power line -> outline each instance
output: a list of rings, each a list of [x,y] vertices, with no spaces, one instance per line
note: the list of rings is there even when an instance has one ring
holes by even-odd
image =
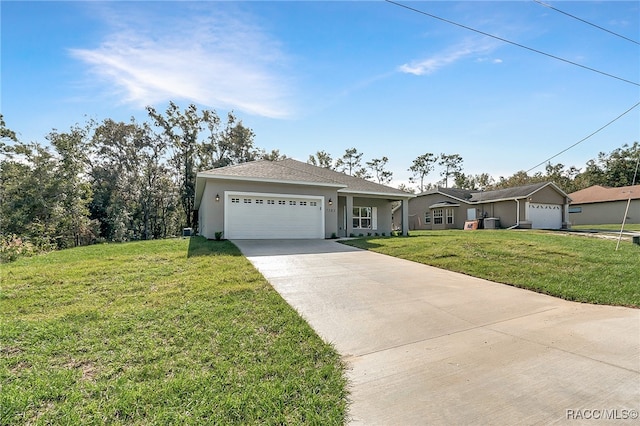
[[[386,2],[406,9],[456,26],[493,38],[501,41],[542,55],[592,71],[636,86],[640,86],[640,83],[625,79],[578,63],[538,50],[503,38],[450,20],[429,13],[391,0],[385,0]]]
[[[631,111],[639,106],[640,102],[638,102],[630,108],[606,124],[582,139],[572,145],[540,163],[529,169],[524,173],[527,173],[548,162],[552,159],[564,153],[570,149],[585,141],[601,131],[618,120]]]
[[[597,25],[590,22],[568,13],[554,7],[548,4],[538,0],[532,0],[545,7],[549,8],[572,18],[592,26],[599,29],[616,36],[636,44],[640,46],[640,42],[619,34]]]

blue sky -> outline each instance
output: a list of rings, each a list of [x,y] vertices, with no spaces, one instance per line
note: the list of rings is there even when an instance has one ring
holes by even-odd
[[[640,101],[639,86],[562,62],[383,1],[319,2],[112,1],[108,2],[1,1],[1,110],[8,127],[16,131],[23,141],[45,141],[45,135],[55,127],[62,131],[87,119],[146,120],[146,104],[163,111],[170,99],[184,107],[190,103],[217,111],[222,116],[232,109],[256,134],[256,145],[303,161],[320,149],[337,157],[352,146],[363,152],[365,160],[387,156],[395,185],[408,182],[411,161],[426,152],[462,155],[465,174],[489,173],[496,178],[529,169],[595,131]],[[640,46],[557,12],[534,1],[442,2],[402,2],[409,6],[639,84],[640,80]],[[550,5],[633,40],[640,41],[640,2],[548,1]],[[640,108],[636,108],[604,130],[551,162],[580,167],[597,155],[640,140]],[[437,169],[426,180],[439,181]]]

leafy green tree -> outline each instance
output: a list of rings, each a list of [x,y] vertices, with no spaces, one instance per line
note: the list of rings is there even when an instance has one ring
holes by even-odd
[[[129,123],[119,122],[107,119],[96,128],[92,141],[96,155],[90,175],[94,195],[90,208],[92,218],[100,221],[102,236],[110,241],[125,241],[135,239],[163,238],[178,233],[179,224],[175,224],[175,208],[178,204],[178,192],[165,161],[167,149],[166,139],[153,132],[148,123],[138,124],[133,118]]]
[[[532,176],[528,175],[526,171],[522,170],[515,173],[511,176],[507,178],[500,176],[498,182],[495,184],[494,189],[501,189],[541,182],[546,181],[545,176],[540,172],[538,172]]]
[[[0,204],[0,230],[3,235],[17,235],[29,238],[38,236],[38,241],[34,241],[37,245],[51,247],[55,241],[56,225],[61,219],[63,212],[58,203],[57,161],[49,149],[36,143],[26,144],[18,142],[14,145],[5,147],[0,172],[0,177],[2,202]]]
[[[386,184],[390,182],[392,178],[393,173],[385,169],[388,159],[385,155],[380,159],[373,159],[366,163],[370,170],[373,172],[378,183],[382,184]]]
[[[18,142],[15,132],[8,128],[6,126],[3,115],[0,113],[0,150],[5,146],[4,141],[6,140],[16,142]]]
[[[456,174],[461,172],[462,168],[463,158],[458,154],[445,155],[444,153],[439,156],[441,157],[437,163],[445,169],[440,173],[444,180],[445,187],[448,187],[448,181],[450,177],[454,177]]]
[[[155,125],[159,126],[163,131],[167,141],[167,146],[171,147],[170,163],[177,175],[181,205],[183,213],[182,221],[188,227],[195,227],[195,219],[193,214],[195,198],[195,185],[197,170],[197,155],[199,148],[199,139],[200,133],[203,129],[203,119],[194,104],[189,105],[183,112],[175,103],[170,102],[164,115],[159,113],[151,106],[147,106],[147,112],[153,120]]]
[[[571,193],[579,189],[575,185],[576,182],[575,177],[579,174],[580,170],[572,166],[566,170],[564,165],[560,163],[554,165],[548,162],[545,168],[545,180],[554,183],[567,193]]]
[[[625,144],[609,153],[600,152],[597,158],[588,161],[584,171],[574,176],[573,183],[575,190],[583,189],[590,186],[597,185],[612,187],[617,187],[633,185],[637,162],[640,155],[640,143],[634,142],[631,146]],[[636,176],[636,184],[638,183]]]
[[[333,159],[330,154],[324,151],[325,150],[321,150],[316,152],[316,154],[310,154],[307,163],[310,164],[321,167],[333,170],[334,168],[334,164]]]
[[[268,154],[254,146],[254,141],[255,135],[252,130],[244,126],[242,121],[238,121],[236,117],[232,112],[227,115],[227,120],[224,128],[221,128],[222,123],[215,111],[207,110],[203,110],[201,117],[209,132],[206,140],[200,142],[198,150],[198,169],[202,170],[223,167],[230,165],[256,160]]]
[[[363,170],[361,163],[363,153],[359,153],[356,148],[350,148],[345,150],[345,154],[340,158],[336,160],[335,168],[340,171],[353,176],[357,173],[361,176],[366,175],[366,171]]]
[[[416,192],[414,188],[408,186],[403,183],[402,183],[396,188],[398,189],[405,192],[413,194]]]
[[[59,182],[58,194],[61,205],[65,213],[61,221],[58,225],[58,246],[62,248],[87,244],[96,237],[94,227],[89,218],[89,211],[88,206],[91,200],[91,187],[86,178],[89,167],[90,143],[89,136],[93,123],[88,123],[86,127],[74,126],[67,132],[51,131],[47,137],[48,141],[54,148],[58,157],[58,162],[57,178]]]
[[[268,152],[264,151],[259,153],[259,158],[263,160],[274,161],[282,160],[287,158],[287,156],[283,154],[282,155],[278,149],[273,149],[272,151]]]
[[[419,178],[419,191],[423,193],[425,189],[424,181],[425,177],[434,169],[434,165],[439,158],[432,153],[426,153],[419,156],[415,159],[411,165],[408,170],[412,172],[413,176],[411,177],[410,182],[415,183],[417,178]]]

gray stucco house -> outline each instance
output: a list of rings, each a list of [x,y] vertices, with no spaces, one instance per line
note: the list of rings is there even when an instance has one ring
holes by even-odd
[[[568,214],[570,197],[552,182],[539,183],[491,191],[476,191],[451,188],[438,188],[421,193],[409,201],[409,230],[463,229],[466,221],[484,219],[485,227],[549,229],[560,229],[569,227]]]
[[[572,224],[577,225],[617,224],[622,223],[624,217],[626,223],[633,224],[640,224],[640,185],[629,186],[613,188],[596,185],[570,194],[572,200],[569,210],[569,217]]]
[[[198,213],[198,234],[210,239],[215,238],[216,232],[222,232],[226,239],[289,239],[345,237],[354,234],[390,234],[392,230],[392,205],[400,202],[398,226],[405,235],[408,231],[408,202],[414,195],[383,185],[291,159],[274,161],[262,160],[204,171],[197,174],[196,184],[195,207]]]

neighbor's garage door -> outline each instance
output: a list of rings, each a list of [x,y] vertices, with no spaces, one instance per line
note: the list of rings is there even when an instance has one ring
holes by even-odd
[[[562,205],[552,204],[530,203],[529,206],[529,219],[532,224],[532,228],[537,229],[560,229],[562,226]]]
[[[224,237],[228,239],[307,239],[324,238],[324,226],[323,197],[275,194],[239,193],[226,193]]]

